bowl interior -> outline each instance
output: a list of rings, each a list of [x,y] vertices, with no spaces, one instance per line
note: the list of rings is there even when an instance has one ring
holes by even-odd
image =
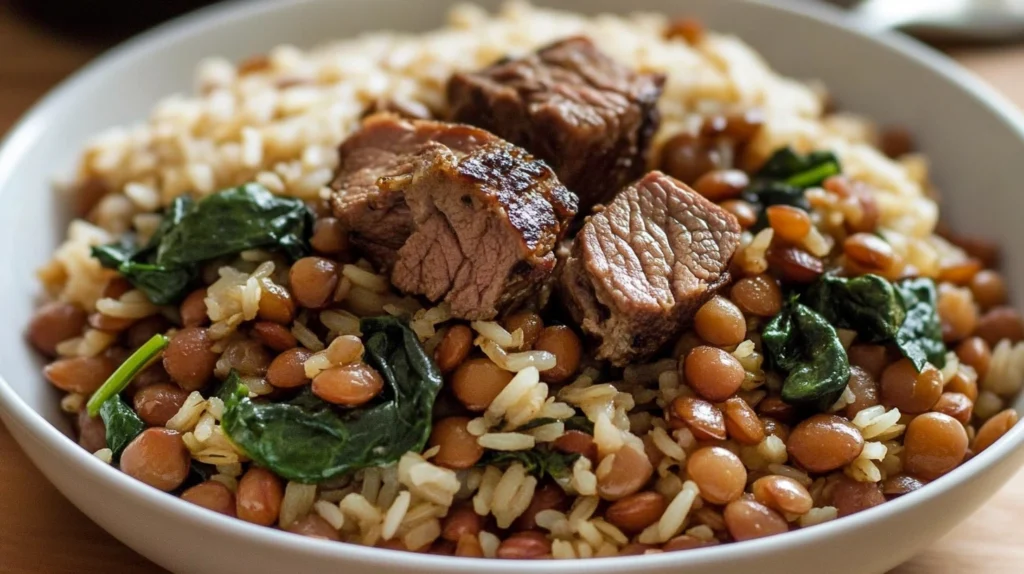
[[[40,361],[24,342],[23,331],[41,294],[34,274],[61,242],[69,216],[66,201],[53,191],[53,178],[72,174],[78,152],[89,138],[109,127],[141,121],[161,96],[191,91],[192,70],[203,57],[218,55],[237,60],[283,43],[306,46],[375,29],[425,30],[441,25],[451,0],[409,3],[402,0],[302,0],[238,4],[238,12],[215,8],[207,18],[195,17],[119,48],[99,66],[78,75],[39,105],[9,136],[0,153],[0,289],[0,376],[30,408],[67,434],[69,425],[58,409],[58,395],[39,375]],[[1024,227],[1017,222],[1024,207],[1015,161],[1024,156],[1024,123],[1005,101],[976,86],[965,73],[907,39],[888,39],[883,43],[811,17],[765,4],[716,0],[637,0],[624,4],[616,0],[537,0],[537,4],[565,7],[584,12],[648,10],[699,17],[713,29],[737,34],[760,51],[775,68],[790,76],[823,80],[845,109],[909,127],[930,159],[934,177],[942,192],[944,217],[958,229],[993,239],[1007,246],[1024,244]],[[1005,250],[1004,269],[1014,290],[1013,303],[1024,304],[1024,251]],[[498,0],[483,0],[478,3],[494,8]],[[810,8],[833,18],[831,10]]]

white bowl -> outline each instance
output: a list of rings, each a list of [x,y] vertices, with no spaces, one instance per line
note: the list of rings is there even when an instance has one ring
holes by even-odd
[[[692,551],[630,558],[561,562],[482,561],[405,553],[313,540],[243,523],[200,509],[139,483],[95,459],[67,438],[70,428],[58,408],[58,395],[40,378],[40,363],[21,336],[39,294],[33,271],[47,260],[64,232],[68,212],[51,191],[51,176],[69,171],[84,141],[105,127],[139,121],[162,95],[188,90],[194,65],[208,54],[241,58],[280,43],[303,45],[381,28],[426,29],[440,25],[449,2],[386,0],[300,0],[296,1],[235,3],[202,11],[137,38],[96,61],[45,98],[12,130],[0,152],[0,383],[0,416],[27,454],[60,491],[92,519],[135,550],[170,570],[188,573],[370,571],[385,573],[556,572],[745,573],[775,574],[881,572],[904,561],[965,518],[1011,477],[1024,458],[1024,424],[1016,427],[990,449],[926,488],[851,517],[776,537]],[[846,108],[910,127],[931,159],[935,177],[944,192],[944,212],[959,229],[991,236],[1008,246],[1024,245],[1024,194],[1018,193],[1020,158],[1024,158],[1024,119],[1008,103],[943,57],[900,36],[868,37],[836,11],[811,6],[802,12],[774,5],[705,0],[597,0],[573,2],[545,2],[588,12],[644,9],[696,15],[714,29],[737,33],[760,50],[775,67],[788,75],[823,79]],[[1016,305],[1024,303],[1024,249],[1006,251],[1006,273],[1017,290]]]

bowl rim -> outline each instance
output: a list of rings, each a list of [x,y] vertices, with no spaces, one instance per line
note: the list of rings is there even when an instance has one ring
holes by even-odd
[[[270,546],[283,552],[307,553],[344,562],[357,561],[367,566],[397,566],[416,573],[420,566],[442,568],[451,573],[477,573],[486,563],[486,570],[501,574],[533,570],[562,573],[608,573],[622,570],[623,560],[595,560],[544,561],[535,567],[515,561],[448,557],[393,551],[354,544],[343,544],[298,536],[272,528],[262,527],[202,509],[136,481],[88,453],[29,406],[0,374],[0,413],[8,424],[16,426],[66,462],[62,463],[93,480],[105,482],[132,499],[193,526],[203,526],[226,536],[244,537],[251,543]],[[257,14],[290,10],[324,0],[236,0],[205,7],[158,26],[108,50],[57,85],[27,111],[0,142],[0,201],[16,193],[5,184],[53,112],[68,105],[76,90],[103,69],[114,68],[136,56],[136,52],[153,52],[194,35],[203,35],[229,21],[246,20]],[[685,553],[665,553],[629,557],[633,568],[669,567],[680,562],[705,566],[729,561],[739,553],[747,556],[788,550],[810,544],[825,543],[873,522],[935,500],[993,467],[1024,444],[1024,424],[1016,425],[1000,440],[953,471],[922,488],[887,503],[838,520],[778,536],[691,550]],[[1024,142],[1024,116],[1010,101],[944,55],[898,33],[878,32],[869,24],[832,6],[788,0],[749,0],[761,7],[808,19],[818,26],[845,29],[881,46],[901,57],[933,72],[962,89],[978,105],[990,110]],[[1,293],[15,281],[9,274],[0,274]]]

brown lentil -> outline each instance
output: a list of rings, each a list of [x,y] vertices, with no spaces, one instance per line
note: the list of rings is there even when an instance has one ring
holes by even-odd
[[[266,379],[268,383],[277,388],[292,388],[304,385],[310,382],[305,373],[304,362],[311,357],[313,353],[307,349],[296,347],[283,352],[273,359],[266,373]]]
[[[533,348],[544,327],[543,320],[538,314],[528,311],[523,311],[509,315],[504,321],[504,327],[508,332],[513,333],[518,329],[521,329],[523,333],[523,345],[515,350],[525,350]]]
[[[513,373],[503,370],[487,358],[474,358],[463,362],[455,371],[451,377],[450,383],[452,390],[460,402],[470,411],[479,412],[486,410],[490,403],[513,378]]]
[[[439,450],[432,460],[440,466],[457,470],[470,468],[476,464],[483,454],[484,450],[477,442],[477,438],[468,431],[469,417],[448,417],[435,422],[429,440],[429,446],[439,446]]]
[[[212,376],[219,356],[211,348],[213,343],[204,328],[196,327],[187,327],[175,333],[164,352],[163,364],[166,371],[177,384],[187,391],[197,390],[203,387]]]
[[[353,363],[327,369],[318,374],[312,381],[312,393],[325,401],[335,404],[352,407],[362,405],[376,397],[383,390],[384,382],[378,371],[363,363]]]
[[[759,402],[755,409],[759,415],[771,418],[783,423],[790,424],[796,421],[797,415],[796,408],[792,405],[781,400],[781,398],[776,396],[768,396]]]
[[[181,494],[181,498],[186,501],[215,512],[232,517],[236,517],[236,505],[234,493],[225,485],[216,481],[208,480],[186,490]]]
[[[850,364],[864,370],[870,377],[876,381],[880,379],[885,368],[891,362],[886,348],[881,345],[876,345],[854,344],[849,347],[847,353]]]
[[[724,440],[726,436],[724,417],[721,411],[710,402],[695,397],[679,396],[674,399],[671,405],[672,422],[677,420],[690,429],[697,440]]]
[[[847,387],[854,395],[855,399],[845,407],[845,414],[847,418],[852,420],[859,412],[865,409],[879,404],[879,385],[875,379],[865,370],[857,366],[851,366]]]
[[[778,270],[786,280],[797,283],[810,283],[817,279],[824,271],[823,261],[803,250],[793,246],[780,244],[774,240],[766,252],[766,257],[770,266]]]
[[[719,541],[715,539],[707,540],[700,539],[693,536],[684,534],[671,539],[663,545],[661,550],[664,552],[670,552],[688,550],[709,546],[718,545]]]
[[[319,309],[331,302],[339,279],[337,264],[331,260],[319,257],[312,256],[300,259],[294,263],[289,272],[289,282],[292,294],[298,304],[306,308]]]
[[[612,464],[607,468],[607,472],[601,472],[602,468],[599,464],[597,475],[597,492],[603,500],[616,501],[637,492],[646,484],[653,474],[654,470],[646,454],[630,446],[624,446],[609,456],[613,456]]]
[[[954,342],[965,338],[973,332],[978,323],[978,313],[970,290],[953,286],[948,284],[939,284],[937,309],[942,325],[943,339],[947,342]]]
[[[784,533],[788,531],[788,525],[784,518],[769,508],[757,502],[746,499],[740,499],[729,503],[725,508],[723,515],[728,530],[734,540],[739,541],[747,540]]]
[[[314,513],[310,513],[296,520],[287,526],[285,530],[292,533],[313,538],[334,541],[342,541],[339,533],[324,519],[320,516]]]
[[[446,540],[454,542],[458,542],[462,536],[467,535],[476,537],[482,529],[484,522],[484,518],[477,514],[473,509],[471,505],[454,506],[443,520],[441,537]]]
[[[910,414],[924,413],[931,409],[938,400],[942,392],[943,383],[941,373],[930,365],[926,365],[924,369],[919,373],[914,365],[909,359],[903,358],[887,367],[883,372],[881,379],[881,402],[888,408],[894,407],[899,409],[901,413]]]
[[[593,462],[596,462],[598,453],[596,444],[592,436],[584,432],[576,430],[568,430],[561,436],[556,439],[552,443],[552,447],[561,452],[569,454],[579,454],[589,459]]]
[[[497,558],[510,559],[536,559],[551,555],[551,542],[543,533],[535,531],[515,532],[499,544],[496,553]]]
[[[168,383],[158,383],[143,388],[136,392],[133,398],[134,409],[140,418],[149,426],[164,426],[181,408],[190,393],[175,385]]]
[[[265,345],[274,351],[281,352],[298,346],[297,340],[287,328],[280,324],[267,321],[261,321],[255,323],[252,328],[252,334],[260,340]]]
[[[902,474],[889,477],[882,482],[881,488],[882,492],[886,497],[893,498],[913,491],[923,487],[925,483],[918,479],[908,475]]]
[[[973,334],[985,340],[993,348],[1000,340],[1007,339],[1015,343],[1024,339],[1024,324],[1018,311],[1011,307],[999,306],[990,309],[978,319],[976,328]]]
[[[88,411],[84,408],[77,414],[78,442],[87,452],[93,453],[99,450],[107,447],[106,440],[106,431],[104,422],[99,416],[93,417],[89,416]]]
[[[448,328],[443,338],[435,350],[434,357],[437,364],[442,373],[447,373],[452,371],[465,360],[472,348],[473,340],[473,332],[467,325],[457,324]]]
[[[321,254],[332,255],[336,255],[344,253],[348,248],[348,234],[340,220],[333,217],[324,217],[317,219],[314,228],[313,233],[310,239],[310,244],[314,250]]]
[[[955,351],[957,356],[961,363],[971,366],[975,371],[978,378],[983,378],[987,374],[991,359],[991,350],[989,344],[982,337],[973,336],[964,340],[957,346]]]
[[[667,507],[667,503],[663,495],[654,491],[637,492],[613,503],[606,509],[604,517],[607,521],[627,534],[637,534],[647,527],[657,522]]]
[[[701,306],[695,314],[693,326],[699,336],[710,344],[721,346],[729,346],[736,345],[743,341],[746,335],[746,323],[743,314],[737,306],[727,298],[716,296],[711,299]]]
[[[897,262],[897,256],[888,242],[874,234],[868,233],[855,233],[844,240],[843,251],[846,256],[865,269],[883,271],[893,268]]]
[[[44,367],[43,372],[46,379],[57,388],[67,392],[74,392],[87,395],[93,393],[107,380],[117,367],[116,362],[105,356],[97,356],[95,357],[79,357],[60,359]]]
[[[295,302],[287,289],[275,283],[268,282],[261,285],[263,289],[260,298],[257,316],[261,320],[286,325],[292,322],[295,315]]]
[[[832,504],[837,510],[840,517],[850,515],[884,503],[886,499],[877,483],[855,481],[843,475],[839,477],[834,485],[832,493]]]
[[[958,393],[963,395],[969,399],[972,403],[977,400],[978,394],[977,376],[962,369],[959,369],[946,384],[944,388],[944,392]]]
[[[864,444],[864,440],[859,431],[847,420],[836,415],[817,414],[799,423],[791,432],[787,446],[790,456],[803,467],[812,472],[822,473],[840,468],[850,463],[859,455]]]
[[[791,478],[779,475],[770,475],[758,479],[751,485],[751,490],[756,501],[780,513],[797,514],[804,514],[812,508],[813,502],[811,495],[803,485]]]
[[[125,335],[125,339],[127,346],[131,349],[136,349],[151,339],[154,335],[165,333],[170,326],[169,320],[160,315],[154,315],[135,322],[127,331]]]
[[[191,292],[181,303],[179,311],[183,327],[201,327],[209,324],[209,320],[207,306],[205,302],[207,295],[207,289],[204,287]]]
[[[735,217],[742,228],[747,229],[753,226],[757,220],[757,213],[752,205],[748,202],[741,200],[728,200],[721,203],[720,206]]]
[[[945,474],[960,464],[963,460],[968,448],[968,437],[963,425],[953,418],[941,413],[931,412],[917,416],[908,424],[904,438],[903,467],[905,472],[921,479],[932,480]]]
[[[459,538],[454,554],[455,556],[477,558],[483,558],[484,554],[478,536],[470,534],[466,534]]]
[[[737,198],[750,182],[749,176],[743,171],[735,169],[728,169],[724,170],[716,170],[706,173],[696,180],[693,186],[694,190],[714,203],[719,203],[726,200]]]
[[[937,281],[941,283],[951,283],[959,286],[968,285],[976,274],[981,270],[981,263],[978,259],[970,258],[963,261],[944,265],[940,267]]]
[[[685,133],[681,133],[669,139],[662,148],[660,169],[669,175],[689,185],[694,183],[703,175],[711,171],[725,167],[725,159],[712,140]]]
[[[701,497],[713,504],[726,504],[739,498],[743,493],[746,484],[747,474],[744,464],[737,456],[725,448],[714,446],[699,449],[688,456],[686,463],[687,474],[699,487]]]
[[[236,495],[236,511],[238,518],[251,523],[267,526],[274,524],[278,519],[284,494],[284,488],[280,479],[270,471],[257,467],[251,467],[240,479]]]
[[[135,323],[135,319],[113,317],[97,312],[89,315],[88,320],[89,327],[110,333],[119,333],[127,329]]]
[[[741,398],[734,397],[727,399],[723,410],[725,426],[729,437],[740,444],[753,446],[759,444],[765,437],[763,424],[749,404]]]
[[[243,339],[229,343],[220,357],[232,368],[243,376],[261,376],[265,375],[271,362],[272,358],[269,352],[259,341],[251,339]]]
[[[1018,413],[1013,409],[1007,409],[991,417],[979,428],[972,445],[972,449],[975,454],[982,452],[990,446],[1012,428],[1018,422]]]
[[[973,409],[973,402],[964,394],[957,392],[944,392],[936,403],[932,408],[933,411],[945,414],[955,419],[963,425],[969,425]]]
[[[771,205],[765,211],[769,224],[774,231],[777,238],[793,244],[800,244],[813,227],[807,212],[801,209],[787,205]]]
[[[541,380],[550,383],[559,383],[567,381],[575,374],[579,367],[583,350],[581,340],[572,329],[563,325],[557,325],[544,328],[534,343],[533,350],[546,351],[553,354],[556,358],[556,367],[539,372]]]
[[[973,294],[975,302],[982,308],[986,310],[1006,303],[1007,299],[1007,290],[1004,279],[998,272],[991,270],[982,270],[973,276],[970,283],[970,289]]]
[[[516,530],[531,530],[537,528],[536,514],[544,510],[553,510],[564,511],[567,507],[568,500],[565,491],[555,483],[547,482],[537,487],[529,506],[514,522],[512,527]]]
[[[120,465],[121,471],[152,487],[168,492],[178,488],[187,477],[190,466],[190,455],[179,433],[165,428],[153,427],[145,430],[129,443],[121,454]]]
[[[761,317],[773,317],[781,310],[782,302],[782,292],[776,280],[769,275],[763,274],[741,279],[734,284],[731,290],[731,299],[743,312]]]
[[[788,441],[790,433],[790,429],[784,424],[772,418],[766,418],[761,419],[763,429],[766,436],[769,435],[774,436],[782,440],[784,443]]]
[[[721,402],[733,395],[740,387],[745,378],[746,374],[738,359],[722,349],[709,346],[698,346],[690,351],[681,364],[684,378],[697,394],[706,399],[713,402]]]

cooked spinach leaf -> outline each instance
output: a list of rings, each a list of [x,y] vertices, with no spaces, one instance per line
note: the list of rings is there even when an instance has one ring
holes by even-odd
[[[920,372],[928,361],[941,368],[945,363],[945,347],[942,341],[940,320],[937,311],[937,297],[933,281],[926,279],[914,279],[893,283],[877,275],[869,274],[851,278],[845,278],[829,275],[823,276],[801,297],[801,301],[823,316],[836,327],[854,330],[868,343],[895,343],[905,357],[909,358]]]
[[[896,291],[902,300],[902,305],[905,310],[906,317],[895,335],[895,342],[904,356],[911,360],[919,372],[929,362],[939,368],[945,367],[946,348],[942,340],[941,324],[937,310],[937,295],[934,282],[929,279],[920,278],[904,280],[895,284]]]
[[[301,200],[276,196],[260,184],[251,183],[221,191],[200,200],[163,233],[156,257],[158,264],[170,266],[195,263],[260,247],[273,247],[282,250],[293,259],[300,258],[309,252],[306,239],[312,228],[312,214]]]
[[[787,374],[782,389],[782,400],[791,404],[812,406],[824,411],[833,405],[845,389],[850,373],[848,358],[835,330],[823,316],[799,302],[791,301],[765,327],[762,333],[762,340],[767,356],[773,367]]]
[[[381,374],[386,382],[383,394],[364,408],[348,409],[336,408],[310,394],[300,394],[289,403],[271,403],[248,398],[248,390],[234,372],[226,379],[220,395],[226,401],[222,425],[229,438],[259,464],[287,479],[309,483],[321,482],[361,468],[395,463],[405,452],[422,450],[430,434],[433,403],[442,383],[440,372],[415,335],[404,323],[393,317],[364,318],[361,323],[365,348],[364,360]]]
[[[802,156],[789,147],[785,147],[776,151],[755,175],[751,183],[742,194],[742,198],[752,204],[758,213],[758,220],[753,230],[758,231],[767,226],[766,208],[773,205],[787,205],[806,210],[811,209],[804,195],[806,189],[820,184],[830,176],[841,173],[841,165],[832,152],[816,151]]]
[[[144,423],[132,409],[123,401],[119,395],[114,395],[103,403],[99,410],[99,414],[105,424],[107,446],[113,453],[114,458],[117,459],[128,444],[146,428]]]
[[[880,343],[891,341],[904,321],[906,314],[899,296],[892,283],[879,275],[868,274],[852,278],[845,278],[832,275],[824,275],[810,287],[801,300],[805,304],[823,316],[835,327],[853,330],[867,342]]]
[[[840,165],[837,158],[832,152],[824,151],[815,151],[805,155],[798,154],[792,148],[787,146],[776,151],[757,172],[756,177],[765,179],[780,180],[789,185],[805,188],[821,184],[826,178],[841,173]]]
[[[490,465],[504,468],[515,462],[521,463],[529,474],[532,474],[541,479],[547,476],[557,481],[571,478],[572,468],[576,461],[581,455],[577,453],[562,453],[542,445],[529,450],[517,451],[487,451],[477,465],[483,467]]]
[[[94,247],[92,253],[104,267],[116,269],[155,304],[169,304],[177,302],[197,280],[200,262],[254,248],[279,248],[293,258],[300,258],[308,252],[308,239],[313,223],[312,214],[301,200],[275,196],[261,185],[251,183],[222,191],[196,201],[186,196],[179,196],[166,211],[161,226],[145,246],[139,246],[131,237],[110,245]]]

